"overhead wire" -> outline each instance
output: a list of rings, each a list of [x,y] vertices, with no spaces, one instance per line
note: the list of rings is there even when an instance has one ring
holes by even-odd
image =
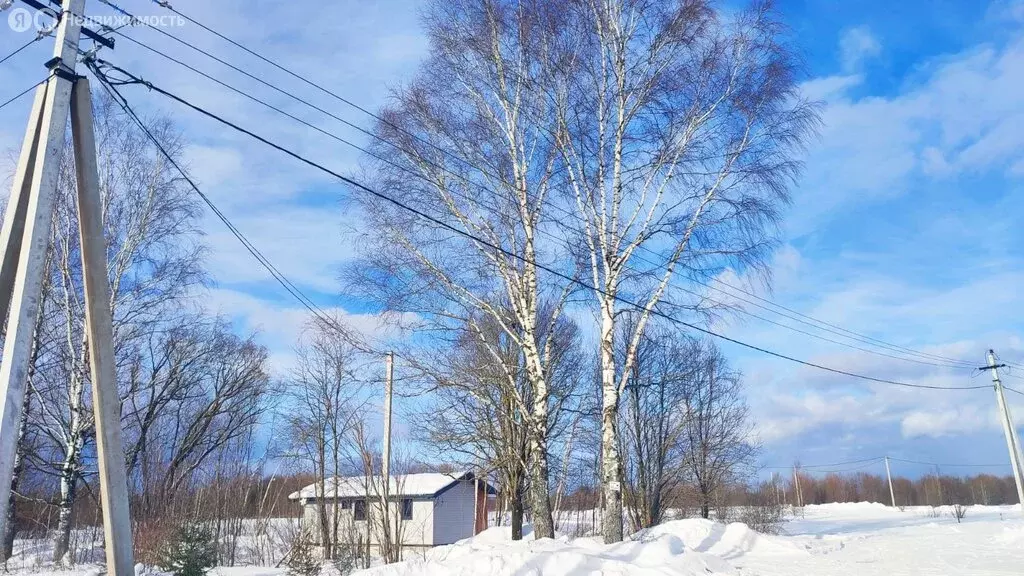
[[[21,92],[0,104],[0,109],[2,109],[8,105],[16,101],[30,92],[39,86],[45,83],[49,80],[50,76],[49,74],[47,77],[27,88]]]
[[[120,32],[114,31],[122,37],[213,82],[340,142],[418,178],[426,178],[421,174],[413,171],[333,133],[298,117],[245,91],[240,89],[141,41]],[[949,364],[940,364],[933,361],[895,355],[843,342],[766,318],[740,307],[738,312],[764,322],[827,342],[867,353],[889,358],[925,365],[958,369],[963,367]],[[759,304],[706,284],[698,282],[706,287],[765,310],[813,327],[850,338],[834,330],[819,327],[802,320],[771,309]],[[232,66],[235,69],[258,81],[311,107],[343,122],[350,126],[354,125],[320,108],[293,94]],[[460,174],[449,171],[427,160],[428,165],[446,173],[465,180],[469,184],[482,187],[479,183],[468,180]],[[675,288],[700,298],[705,298],[719,305],[726,304],[675,284]],[[366,130],[356,127],[361,131],[389,145],[395,145]],[[665,265],[655,263],[638,255],[637,259],[659,268]],[[573,227],[562,220],[562,225],[582,235],[582,230]],[[555,238],[550,232],[540,228],[539,233]],[[639,271],[659,279],[652,271]],[[454,190],[453,195],[465,197]],[[480,202],[480,198],[471,198],[475,202]],[[212,57],[221,63],[225,61]],[[575,216],[566,210],[568,216]]]
[[[118,85],[135,84],[144,86],[234,130],[246,135],[299,161],[332,176],[345,183],[465,238],[491,250],[502,253],[506,256],[521,261],[562,279],[592,291],[608,296],[604,290],[545,265],[529,259],[454,226],[390,196],[337,172],[298,153],[228,120],[208,110],[108,62],[97,62],[124,75],[131,80],[117,82]],[[939,386],[909,383],[864,375],[800,359],[739,340],[673,317],[653,308],[650,313],[667,321],[722,340],[784,360],[836,374],[873,382],[911,388],[939,390],[970,390],[986,388],[988,386]],[[613,295],[614,299],[622,304],[642,310],[647,308],[620,295]],[[106,80],[110,88],[124,99],[115,85]],[[105,74],[96,67],[93,72],[106,79]]]
[[[940,463],[920,461],[908,459],[889,457],[890,462],[891,461],[921,465],[945,467],[1000,467],[1009,466],[1009,463],[993,464],[973,464],[951,463]]]
[[[824,464],[796,464],[789,466],[762,466],[761,468],[773,470],[795,470],[803,472],[823,473],[832,472],[851,471],[865,468],[886,460],[886,455],[869,458]],[[889,456],[888,461],[930,466],[949,467],[966,467],[989,468],[1004,467],[1010,465],[1006,463],[993,464],[973,463],[940,463],[900,458]]]
[[[880,457],[876,457],[854,460],[821,464],[795,464],[791,466],[763,466],[764,468],[773,469],[789,469],[796,468],[796,470],[822,468],[830,468],[871,462],[870,463],[884,459],[881,455]]]
[[[334,92],[279,63],[255,51],[195,19],[175,8],[168,2],[158,2],[158,4],[188,21],[253,56],[306,84],[369,116],[394,128],[438,150],[444,154],[453,156],[464,162],[469,162],[458,157],[411,132],[407,131],[365,108]],[[921,352],[860,334],[798,312],[728,283],[718,278],[711,278],[716,282],[788,312],[854,337],[861,338],[882,346],[904,351],[906,353],[948,362],[967,365],[973,367],[973,362]],[[100,0],[109,4],[111,0]]]
[[[124,98],[109,82],[104,76],[94,69],[92,70],[110,95],[134,121],[159,151],[181,175],[202,200],[245,248],[271,275],[282,287],[320,321],[330,324],[347,336],[350,341],[357,342],[349,330],[341,325],[290,280],[246,237],[199,187],[195,182],[170,154],[163,145],[153,134]]]
[[[872,350],[805,331],[798,328],[770,320],[739,307],[740,312],[765,322],[828,342],[875,355],[921,364],[950,368],[963,368],[972,363],[916,351],[859,334],[796,312],[716,278],[712,279],[718,283],[799,316],[795,317],[761,305],[695,279],[695,283],[785,318],[849,339],[922,359],[909,358]],[[153,29],[162,35],[338,121],[370,137],[400,149],[397,145],[362,127],[269,82],[199,47],[137,17],[110,0],[100,1],[134,21]],[[167,3],[159,3],[174,13],[250,54],[375,119],[385,123],[459,161],[471,165],[468,161],[390,122],[376,114],[220,33],[172,7]],[[242,95],[250,98],[311,128],[392,165],[397,165],[365,149],[252,96],[132,37],[115,30],[110,30],[124,38]],[[637,254],[633,256],[659,270],[668,265],[654,262]],[[560,209],[571,218],[577,215],[559,206],[545,204],[551,208]],[[465,180],[463,176],[433,164],[433,167]],[[657,253],[641,245],[639,250],[661,257]],[[697,294],[701,297],[721,305],[725,303]],[[659,278],[652,270],[640,272]],[[813,324],[800,318],[807,318],[819,324]],[[472,186],[481,184],[467,180]]]
[[[0,64],[4,63],[11,58],[15,56],[45,36],[37,35],[24,44],[2,58],[0,58]]]

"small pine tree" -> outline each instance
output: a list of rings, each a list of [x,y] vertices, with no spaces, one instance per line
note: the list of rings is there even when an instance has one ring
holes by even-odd
[[[316,555],[311,544],[307,538],[302,535],[294,544],[287,562],[288,568],[287,572],[288,576],[316,576],[321,572],[322,566],[322,562]]]
[[[157,564],[163,571],[168,572],[176,576],[204,576],[206,572],[216,564],[217,556],[217,546],[212,533],[209,529],[197,524],[192,524],[181,527],[175,537],[164,545],[159,555]]]

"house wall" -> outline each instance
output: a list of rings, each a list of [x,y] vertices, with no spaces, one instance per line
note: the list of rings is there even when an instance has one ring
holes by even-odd
[[[434,503],[431,499],[414,500],[412,520],[401,520],[402,543],[408,546],[433,546]],[[339,520],[339,541],[346,542],[366,541],[369,525],[377,527],[383,512],[379,502],[372,502],[369,507],[367,516],[370,521],[363,520],[355,521],[352,507],[342,509],[339,504],[338,516]],[[309,502],[303,506],[302,528],[315,544],[320,544],[319,506],[314,502]],[[398,500],[390,502],[392,518],[397,517],[400,504]],[[328,503],[324,508],[329,521],[334,519],[333,503]],[[373,531],[372,545],[378,544],[378,530]],[[396,529],[396,522],[392,520],[393,534]]]
[[[457,541],[474,536],[474,481],[460,481],[453,486],[436,497],[433,503],[433,545],[451,544]]]

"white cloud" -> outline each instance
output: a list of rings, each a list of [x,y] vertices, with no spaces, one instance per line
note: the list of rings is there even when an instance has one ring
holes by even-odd
[[[857,74],[841,75],[816,78],[803,82],[800,86],[801,93],[808,99],[812,101],[816,101],[829,100],[841,97],[850,89],[862,83],[863,77]]]
[[[272,371],[281,375],[287,374],[294,366],[294,350],[308,326],[311,316],[307,309],[296,303],[281,304],[278,300],[263,298],[239,291],[226,289],[214,289],[197,296],[200,304],[212,313],[223,314],[236,320],[245,332],[257,332],[259,342],[267,347],[271,354],[270,362]],[[378,342],[403,335],[391,319],[377,314],[353,314],[338,306],[320,306],[324,313],[362,336],[369,342]],[[401,320],[404,326],[416,320],[414,316],[408,315]]]
[[[340,289],[338,278],[342,264],[355,253],[350,234],[357,222],[350,216],[343,215],[337,205],[329,203],[324,206],[304,206],[287,203],[267,204],[258,211],[246,212],[237,207],[226,215],[240,231],[292,282],[326,293],[337,293]],[[221,222],[209,214],[204,227],[207,232],[206,242],[212,249],[207,261],[209,270],[215,281],[232,284],[261,283],[277,288],[274,279],[249,253]]]
[[[985,429],[998,429],[998,422],[995,410],[991,408],[987,409],[976,405],[965,405],[942,410],[922,411],[913,411],[903,417],[900,424],[902,435],[906,438],[913,438],[923,436],[938,438],[951,435],[969,433]]]
[[[803,85],[806,97],[825,100],[820,139],[812,143],[806,161],[807,170],[794,197],[794,208],[784,224],[790,236],[801,236],[826,227],[848,207],[897,198],[906,194],[917,177],[942,178],[986,170],[1016,176],[1024,153],[1024,101],[1015,96],[1024,88],[1024,42],[1019,25],[1011,40],[1002,45],[985,44],[923,62],[902,91],[890,96],[852,96],[852,89],[861,86],[857,75],[832,76],[811,80]]]
[[[844,71],[851,71],[858,70],[865,61],[880,54],[882,48],[880,43],[867,27],[861,26],[844,31],[840,39],[840,54],[841,64]]]

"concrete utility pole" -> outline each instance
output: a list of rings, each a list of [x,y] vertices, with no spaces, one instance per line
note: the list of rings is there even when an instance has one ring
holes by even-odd
[[[997,369],[1006,365],[1004,364],[997,364],[994,351],[990,349],[987,356],[988,364],[984,367],[979,368],[979,370],[990,370],[997,399],[1001,419],[1006,439],[1020,504],[1024,512],[1024,485],[1022,485],[1022,474],[1020,444],[1010,411],[1005,399],[1003,388]]]
[[[384,432],[382,462],[382,472],[385,498],[384,507],[385,518],[391,518],[388,514],[390,486],[391,441],[393,381],[393,353],[389,352],[386,358],[386,372],[385,389],[384,412]]]
[[[890,492],[891,500],[892,507],[896,508],[893,486],[891,476],[889,461],[889,457],[885,455],[885,465],[889,488]]]
[[[802,490],[800,486],[799,474],[798,470],[800,469],[795,465],[793,468],[793,474],[794,478],[797,501],[797,506],[803,508],[803,503]]]
[[[128,494],[120,427],[120,405],[114,374],[109,280],[107,270],[89,84],[74,72],[86,0],[63,0],[52,59],[46,63],[52,74],[37,90],[0,235],[3,257],[0,266],[0,312],[9,317],[0,370],[0,494],[10,489],[36,320],[38,316],[59,171],[58,159],[64,145],[65,133],[70,113],[78,187],[79,222],[86,305],[86,326],[97,429],[96,436],[108,574],[130,576],[134,573]],[[10,498],[0,496],[0,534],[5,532]]]

